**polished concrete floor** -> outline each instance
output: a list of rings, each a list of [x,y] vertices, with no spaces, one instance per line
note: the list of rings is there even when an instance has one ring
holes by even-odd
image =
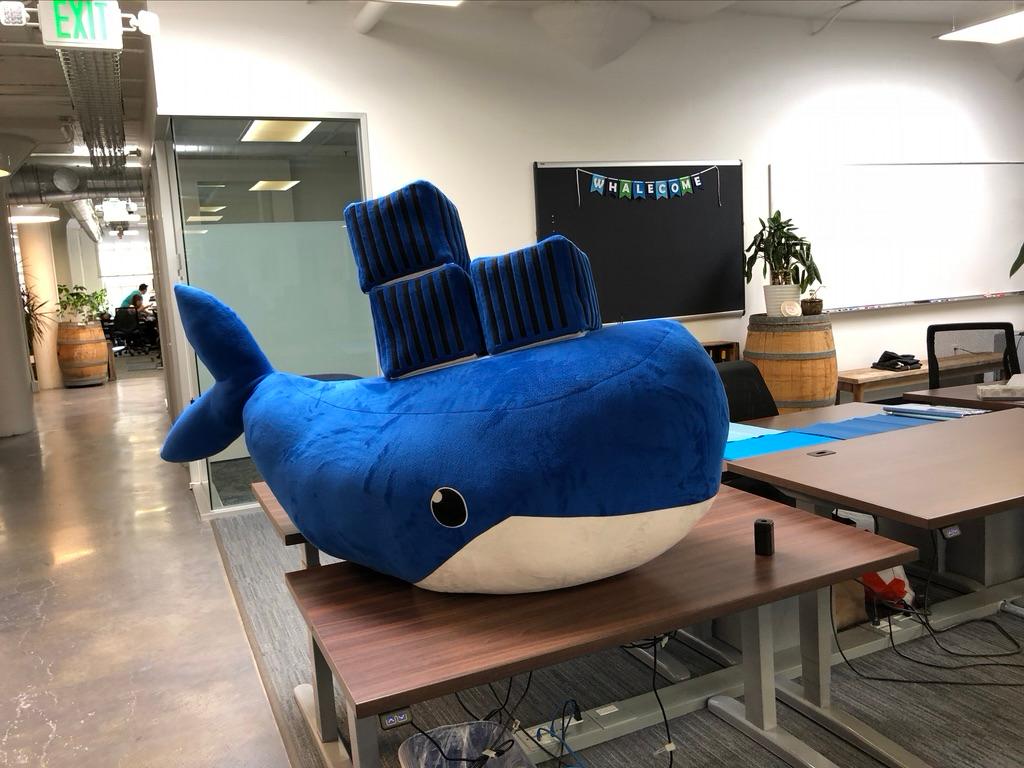
[[[281,768],[288,762],[234,604],[209,525],[198,522],[183,468],[161,462],[157,453],[168,423],[163,406],[162,377],[129,378],[97,388],[42,392],[35,399],[39,433],[0,440],[0,766],[128,768]]]

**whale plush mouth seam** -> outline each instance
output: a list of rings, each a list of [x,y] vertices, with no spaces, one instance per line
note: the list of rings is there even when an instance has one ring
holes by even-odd
[[[662,319],[602,327],[587,257],[563,237],[470,264],[455,207],[433,186],[419,181],[382,199],[350,205],[345,214],[362,287],[369,295],[383,377],[328,382],[276,371],[234,311],[198,288],[177,284],[175,293],[185,334],[216,382],[173,423],[160,455],[168,461],[190,461],[213,456],[243,434],[255,465],[303,535],[320,550],[431,590],[507,593],[559,588],[609,576],[643,564],[675,544],[710,507],[717,492],[729,417],[722,383],[707,353],[680,323]],[[476,359],[450,365],[470,352]]]

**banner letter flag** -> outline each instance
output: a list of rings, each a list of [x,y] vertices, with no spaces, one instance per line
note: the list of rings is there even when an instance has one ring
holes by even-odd
[[[633,181],[633,199],[641,199],[645,198],[645,182],[641,181]]]
[[[606,193],[612,197],[616,197],[618,192],[618,180],[614,179],[607,179],[606,184]]]
[[[591,178],[590,192],[602,195],[604,194],[605,184],[606,179],[604,176],[593,174]]]
[[[700,174],[693,175],[693,183],[695,190],[703,191],[704,188],[701,179]]]
[[[672,179],[668,181],[670,197],[676,197],[681,196],[681,186],[678,179]]]
[[[619,180],[619,198],[632,198],[632,182],[629,180]]]
[[[655,183],[656,191],[656,199],[668,198],[668,186],[667,182],[662,180]]]
[[[681,177],[679,181],[681,189],[681,196],[684,196],[688,193],[692,193],[693,191],[689,177]]]

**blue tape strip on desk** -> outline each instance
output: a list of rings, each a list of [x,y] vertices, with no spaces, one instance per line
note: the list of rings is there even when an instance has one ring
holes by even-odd
[[[859,417],[837,422],[821,422],[792,429],[800,433],[844,440],[906,428],[934,424],[934,420],[909,417],[885,415]]]
[[[781,433],[727,443],[724,454],[725,460],[734,460],[801,447],[833,442],[833,438],[794,432],[783,432]]]

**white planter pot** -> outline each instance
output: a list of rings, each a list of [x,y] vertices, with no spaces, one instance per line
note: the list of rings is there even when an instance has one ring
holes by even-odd
[[[768,284],[763,287],[764,291],[767,315],[770,317],[778,317],[782,316],[780,308],[781,304],[786,301],[794,301],[799,302],[800,294],[800,286],[795,284],[783,285],[778,285]]]

